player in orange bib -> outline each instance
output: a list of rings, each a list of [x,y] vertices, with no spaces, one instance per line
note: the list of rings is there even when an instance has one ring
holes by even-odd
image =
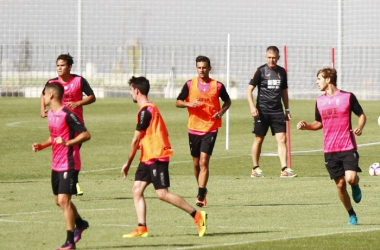
[[[131,232],[123,235],[124,238],[147,237],[148,233],[146,222],[146,203],[144,197],[144,191],[149,184],[153,183],[158,198],[179,208],[190,214],[193,218],[198,228],[199,237],[203,237],[206,231],[206,220],[207,214],[203,211],[197,211],[181,197],[168,191],[170,186],[169,171],[169,157],[173,155],[173,151],[170,144],[166,127],[163,119],[156,105],[147,98],[150,87],[149,81],[144,77],[132,77],[129,82],[132,97],[134,102],[138,104],[140,108],[137,115],[135,132],[132,141],[127,161],[123,166],[121,171],[124,175],[123,179],[125,180],[129,169],[138,149],[141,149],[140,163],[135,174],[135,179],[132,190],[134,202],[138,220],[138,227]]]
[[[222,126],[222,117],[231,104],[230,98],[223,84],[215,80],[210,78],[209,74],[211,70],[210,58],[204,56],[198,56],[196,59],[196,67],[198,76],[186,82],[176,100],[176,107],[181,108],[187,108],[189,113],[188,128],[190,151],[193,158],[194,170],[195,175],[198,185],[198,193],[196,201],[196,205],[200,207],[206,206],[207,203],[206,198],[207,190],[206,186],[209,178],[209,163],[213,150],[217,136],[218,128]],[[225,103],[220,107],[219,97]]]

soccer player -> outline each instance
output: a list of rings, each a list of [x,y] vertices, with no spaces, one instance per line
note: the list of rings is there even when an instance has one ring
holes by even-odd
[[[84,124],[83,115],[83,108],[82,106],[90,104],[96,101],[96,98],[92,89],[86,79],[78,75],[72,74],[71,73],[72,66],[74,62],[73,57],[69,54],[62,54],[57,57],[56,63],[56,68],[58,75],[58,77],[48,80],[47,84],[53,83],[57,83],[61,84],[64,88],[64,95],[62,99],[63,105],[67,106],[81,121]],[[46,106],[44,102],[44,90],[40,97],[40,101],[41,117],[43,118],[47,116]],[[84,93],[87,95],[84,99],[82,93]]]
[[[61,84],[64,88],[64,94],[62,99],[63,105],[67,106],[80,120],[84,125],[83,110],[83,105],[87,105],[92,103],[96,101],[96,98],[92,89],[86,79],[78,75],[71,74],[72,65],[74,64],[73,57],[69,54],[62,54],[57,57],[56,63],[56,68],[58,75],[58,77],[49,80],[47,84],[53,83],[57,83]],[[47,111],[46,106],[44,102],[44,89],[40,97],[40,103],[41,117],[44,118],[47,116]],[[78,195],[83,195],[83,192],[80,187],[78,181],[77,187]],[[83,92],[88,96],[83,99]]]
[[[169,173],[169,158],[173,153],[169,140],[167,130],[163,119],[157,107],[153,102],[149,101],[147,96],[149,92],[150,86],[149,81],[144,77],[132,77],[129,81],[132,99],[140,108],[137,114],[136,125],[136,129],[131,143],[127,161],[123,166],[121,171],[124,175],[123,180],[127,178],[128,171],[133,160],[139,148],[141,149],[140,163],[135,174],[135,179],[132,191],[138,222],[138,226],[133,232],[123,235],[124,238],[143,237],[147,237],[148,233],[146,221],[146,203],[144,197],[144,191],[149,184],[153,183],[158,198],[179,208],[190,214],[193,218],[198,228],[199,237],[203,237],[206,231],[206,220],[207,214],[203,211],[197,211],[192,207],[181,197],[168,191],[170,186]]]
[[[357,203],[361,202],[362,194],[359,185],[359,177],[356,172],[362,172],[358,165],[359,157],[357,150],[357,146],[354,135],[361,136],[366,121],[366,117],[361,106],[353,93],[343,91],[338,89],[336,85],[337,79],[337,73],[335,69],[331,68],[325,68],[318,71],[316,83],[321,91],[326,93],[318,97],[316,102],[315,121],[309,124],[303,120],[297,123],[297,129],[304,130],[318,130],[323,128],[325,164],[331,178],[335,181],[339,197],[349,215],[349,220],[348,225],[357,225],[357,217],[351,203],[350,197],[347,191],[346,182],[351,186],[353,200]],[[358,126],[352,130],[351,117],[351,112],[353,112],[359,117],[358,122]]]
[[[67,238],[65,242],[59,249],[75,249],[75,244],[81,237],[82,231],[89,226],[88,222],[82,219],[78,213],[77,209],[71,200],[71,196],[77,193],[76,186],[81,165],[79,150],[79,145],[91,138],[90,134],[76,115],[71,112],[67,107],[62,104],[62,98],[64,93],[64,89],[62,85],[58,83],[46,84],[44,95],[44,104],[51,108],[47,114],[50,134],[47,140],[41,144],[37,143],[33,143],[32,148],[35,153],[52,145],[52,174],[51,176],[53,192],[55,196],[55,203],[62,208],[65,221],[67,233]],[[75,235],[75,224],[78,230]]]
[[[251,114],[254,119],[254,126],[253,131],[255,138],[252,147],[252,154],[253,168],[251,173],[251,177],[255,178],[264,176],[263,172],[259,165],[259,159],[263,142],[270,126],[272,134],[275,136],[278,146],[278,151],[281,167],[280,177],[292,178],[298,176],[291,169],[287,167],[286,124],[286,119],[291,119],[289,105],[287,77],[285,69],[277,65],[277,63],[280,57],[278,48],[275,46],[269,46],[266,51],[266,59],[267,63],[256,69],[247,89],[246,94],[250,109]],[[253,90],[258,87],[257,101],[255,106],[253,99]],[[281,101],[283,102],[286,114],[284,115],[283,107]]]
[[[176,100],[176,107],[181,108],[187,108],[189,114],[188,123],[188,131],[190,151],[193,158],[194,172],[198,187],[198,193],[196,201],[196,205],[200,207],[206,206],[207,183],[209,176],[209,163],[213,150],[217,136],[218,128],[222,126],[222,116],[227,111],[231,104],[230,98],[223,84],[215,80],[210,78],[209,74],[211,70],[211,63],[208,57],[199,55],[196,59],[196,68],[198,76],[186,82]],[[219,97],[223,100],[224,104],[220,107]]]

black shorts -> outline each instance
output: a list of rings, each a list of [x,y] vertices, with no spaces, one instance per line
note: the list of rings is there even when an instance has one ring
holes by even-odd
[[[135,181],[144,181],[150,183],[148,184],[153,183],[155,189],[163,189],[168,188],[170,187],[170,183],[168,167],[169,167],[169,162],[162,162],[157,160],[151,165],[147,165],[141,162],[140,163],[135,174]]]
[[[275,133],[286,133],[286,122],[285,115],[281,112],[277,113],[259,113],[259,117],[254,117],[254,122],[253,133],[260,136],[266,136],[269,126],[271,129],[272,135],[275,135]]]
[[[358,172],[362,172],[362,171],[358,165],[359,161],[359,155],[357,151],[355,150],[350,150],[350,151],[331,153],[325,153],[325,162],[326,168],[330,175],[331,180],[332,179],[336,179],[345,176],[345,171],[349,170]]]
[[[200,157],[201,152],[203,152],[209,155],[213,155],[212,154],[217,136],[217,132],[210,132],[203,135],[198,135],[190,134],[189,132],[189,143],[191,155],[194,157]]]
[[[72,195],[77,194],[77,190],[76,185],[78,183],[78,179],[79,171],[74,170],[70,170],[63,172],[59,172],[52,170],[51,179],[52,188],[54,195],[63,194],[70,194]]]

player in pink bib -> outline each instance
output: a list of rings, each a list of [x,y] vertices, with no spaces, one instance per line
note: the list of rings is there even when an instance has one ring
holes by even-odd
[[[44,93],[44,104],[50,106],[48,114],[48,122],[50,135],[44,143],[33,143],[32,148],[34,152],[40,151],[52,145],[52,172],[51,179],[53,192],[55,196],[55,203],[60,206],[63,212],[67,231],[67,237],[65,243],[57,249],[75,249],[75,244],[81,237],[82,232],[89,226],[88,222],[81,218],[75,206],[71,200],[72,194],[77,194],[77,190],[76,186],[81,165],[79,150],[79,145],[91,138],[89,133],[77,116],[61,103],[64,92],[63,86],[58,83],[47,84]]]
[[[350,197],[347,191],[346,182],[351,186],[353,199],[357,203],[361,202],[362,194],[359,185],[359,177],[356,172],[361,172],[359,165],[359,156],[355,139],[355,135],[360,136],[366,122],[366,117],[363,110],[354,94],[340,90],[336,87],[337,74],[336,70],[332,68],[325,68],[318,71],[316,83],[321,91],[325,91],[325,94],[318,97],[316,104],[315,121],[310,124],[302,120],[297,125],[297,129],[304,130],[318,130],[323,128],[324,142],[325,164],[331,178],[335,181],[340,199],[349,214],[349,221],[348,225],[357,225],[357,217],[351,203]],[[352,112],[358,116],[358,126],[352,130],[351,117]]]

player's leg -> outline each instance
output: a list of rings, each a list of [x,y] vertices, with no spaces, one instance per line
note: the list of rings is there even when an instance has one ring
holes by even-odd
[[[201,148],[200,150],[202,136],[191,134],[189,132],[188,136],[189,140],[189,146],[191,155],[193,159],[194,173],[197,183],[199,184],[200,164],[200,158]]]
[[[56,201],[62,210],[63,213],[66,226],[67,236],[65,243],[59,248],[57,249],[75,249],[74,235],[75,233],[75,216],[74,211],[72,207],[71,196],[71,194],[61,194],[61,193],[57,195]]]
[[[260,177],[264,177],[264,176],[263,172],[259,166],[259,162],[261,153],[262,145],[269,127],[268,123],[264,114],[260,113],[260,116],[254,118],[254,122],[252,134],[253,132],[255,135],[251,150],[252,152],[252,159],[253,167],[251,173],[251,177],[255,178]]]
[[[207,185],[208,180],[209,176],[209,165],[210,157],[212,157],[208,154],[203,152],[201,152],[201,155],[199,163],[200,167],[200,171],[198,181],[198,186],[201,188],[205,188]]]
[[[145,181],[135,181],[133,186],[132,189],[133,198],[138,221],[139,224],[146,224],[146,204],[144,196],[144,191],[147,186],[149,183]]]
[[[351,201],[346,187],[346,182],[344,176],[340,177],[335,179],[334,180],[336,184],[338,195],[340,199],[347,211],[348,211],[353,208],[352,207]]]
[[[171,204],[181,209],[191,215],[197,225],[198,229],[199,236],[201,237],[205,234],[206,230],[206,220],[207,214],[203,211],[198,211],[195,209],[180,196],[171,192],[167,189],[170,187],[170,181],[168,167],[170,162],[164,162],[156,161],[151,167],[152,171],[156,172],[156,176],[152,174],[152,182],[155,188],[157,196],[161,200]]]
[[[212,154],[215,144],[217,136],[217,132],[210,132],[203,136],[202,137],[200,149],[201,152],[200,157],[200,172],[198,182],[198,193],[196,203],[197,206],[202,207],[207,205],[206,194],[207,196],[207,185],[209,177],[209,166],[210,158]]]
[[[286,160],[287,154],[286,138],[286,134],[282,132],[283,133],[276,133],[275,136],[278,146],[278,153],[280,161],[281,167],[286,167],[287,165],[287,158]]]
[[[337,178],[333,181],[335,181],[339,197],[344,206],[347,211],[349,215],[349,220],[348,225],[357,225],[357,217],[355,212],[352,206],[351,201],[349,195],[347,191],[346,182],[344,176]]]
[[[200,166],[200,157],[193,157],[194,174],[194,175],[199,186],[199,182]]]
[[[340,154],[342,154],[343,163],[345,171],[345,178],[347,182],[347,183],[351,185],[352,193],[352,197],[355,202],[358,203],[360,202],[362,197],[362,193],[359,184],[359,177],[357,173],[357,172],[361,172],[361,170],[358,165],[359,165],[359,155],[356,150],[345,152]]]
[[[78,213],[76,208],[71,201],[72,194],[76,194],[76,185],[78,177],[78,171],[70,170],[65,172],[56,172],[56,180],[58,180],[55,185],[53,183],[53,191],[55,195],[56,204],[61,208],[63,213],[66,226],[67,233],[67,237],[65,242],[59,249],[75,249],[75,243],[74,239],[75,229],[75,217]]]
[[[255,166],[259,166],[259,160],[260,158],[262,145],[264,141],[265,137],[266,136],[255,135],[254,141],[252,147],[252,157],[253,165]]]
[[[72,206],[73,205],[71,201],[71,194],[58,194],[58,196],[57,201],[63,212],[66,226],[67,231],[68,230],[74,230],[75,220],[75,215],[74,210]]]
[[[359,176],[358,176],[356,171],[348,170],[346,170],[345,175],[347,183],[349,183],[350,186],[351,184],[352,193],[352,197],[355,202],[358,203],[361,201],[362,195],[361,190],[359,184]]]
[[[349,220],[348,225],[357,225],[357,219],[356,214],[352,206],[351,201],[349,195],[347,191],[347,186],[345,178],[345,170],[342,163],[341,158],[341,153],[325,153],[325,160],[326,168],[329,172],[330,178],[334,180],[336,184],[338,195],[349,215]]]
[[[146,237],[148,236],[148,232],[146,222],[146,204],[144,196],[144,191],[151,181],[151,171],[150,166],[140,162],[135,174],[135,180],[134,184],[132,188],[132,192],[138,223],[138,227],[131,232],[123,235],[123,238]]]

